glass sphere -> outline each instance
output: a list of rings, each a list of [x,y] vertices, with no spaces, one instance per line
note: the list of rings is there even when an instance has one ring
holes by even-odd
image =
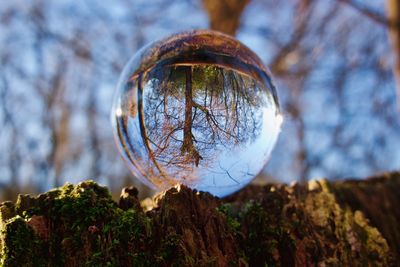
[[[125,67],[119,81],[112,111],[112,117],[115,137],[120,151],[134,175],[149,186],[161,190],[167,189],[177,184],[183,184],[200,191],[206,191],[220,197],[225,196],[238,190],[251,181],[265,166],[278,136],[282,119],[280,114],[276,91],[269,74],[259,58],[247,47],[235,39],[222,33],[206,30],[198,30],[178,34],[148,45],[135,54]]]

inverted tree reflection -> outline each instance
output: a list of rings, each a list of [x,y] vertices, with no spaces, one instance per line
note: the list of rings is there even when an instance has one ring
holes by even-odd
[[[175,65],[156,68],[141,75],[138,81],[138,105],[141,134],[151,160],[162,176],[167,168],[169,175],[180,177],[187,180],[193,178],[192,174],[195,168],[207,168],[211,166],[220,152],[230,150],[238,146],[244,146],[256,138],[260,133],[262,121],[262,107],[265,101],[261,87],[252,77],[227,68],[208,65]]]

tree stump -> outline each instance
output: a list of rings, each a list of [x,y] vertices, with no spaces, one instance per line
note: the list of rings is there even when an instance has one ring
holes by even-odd
[[[197,192],[184,186],[178,186],[158,195],[152,200],[147,199],[141,202],[137,199],[138,191],[134,188],[125,188],[118,204],[113,201],[107,189],[91,181],[83,182],[77,185],[68,184],[38,196],[20,195],[16,203],[4,202],[0,205],[1,225],[1,266],[398,266],[400,257],[400,210],[397,206],[400,202],[400,173],[391,173],[365,180],[351,180],[340,182],[312,181],[305,185],[273,185],[259,186],[251,185],[226,199],[219,199],[207,193]]]

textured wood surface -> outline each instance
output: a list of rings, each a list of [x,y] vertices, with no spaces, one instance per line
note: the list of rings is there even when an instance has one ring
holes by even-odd
[[[21,195],[16,203],[5,202],[0,206],[1,222],[1,260],[3,266],[267,266],[383,266],[398,266],[399,259],[400,229],[398,222],[400,218],[399,205],[400,173],[392,173],[361,181],[351,180],[340,182],[312,181],[306,186],[295,185],[291,186],[283,185],[250,186],[225,199],[218,199],[207,193],[200,193],[183,186],[173,188],[153,198],[141,201],[137,198],[138,192],[135,188],[124,188],[119,203],[114,202],[106,189],[90,181],[75,185],[67,185],[36,197]]]

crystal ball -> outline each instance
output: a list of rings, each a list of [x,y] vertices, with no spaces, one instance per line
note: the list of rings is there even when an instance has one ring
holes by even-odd
[[[199,191],[206,191],[220,197],[233,193],[249,183],[256,175],[262,171],[269,158],[279,133],[282,120],[276,90],[272,82],[269,72],[255,53],[234,38],[218,32],[206,30],[197,30],[177,34],[147,45],[137,52],[126,65],[119,79],[112,109],[112,117],[115,139],[122,155],[133,174],[144,183],[158,190],[164,190],[181,183]]]

